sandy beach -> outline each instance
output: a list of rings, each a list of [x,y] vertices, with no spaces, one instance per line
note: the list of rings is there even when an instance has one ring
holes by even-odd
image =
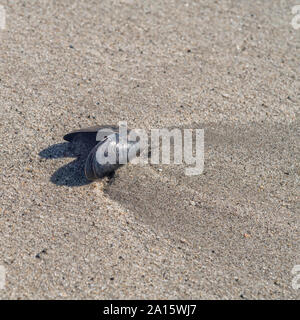
[[[5,286],[0,289],[0,299],[299,299],[300,290],[294,287],[292,269],[300,264],[299,237],[299,70],[300,30],[292,26],[294,1],[239,1],[177,0],[163,1],[107,0],[21,1],[0,0],[5,17],[5,25],[0,25],[0,99],[1,115],[0,138],[1,153],[0,216],[0,264],[5,270]],[[65,134],[76,129],[97,125],[118,125],[119,121],[127,121],[130,128],[204,128],[204,172],[190,177],[184,174],[185,165],[126,165],[119,169],[113,178],[90,183],[84,178],[83,161],[70,152],[70,144],[62,139]]]

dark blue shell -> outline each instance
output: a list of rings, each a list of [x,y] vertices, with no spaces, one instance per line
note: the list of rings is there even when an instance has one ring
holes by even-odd
[[[134,142],[120,143],[119,128],[114,126],[97,126],[71,132],[63,137],[65,140],[71,142],[76,142],[76,139],[80,139],[84,138],[85,142],[90,144],[92,148],[86,159],[84,171],[87,179],[90,180],[94,180],[102,178],[111,174],[123,164],[131,161],[134,157],[141,152],[139,142]],[[113,163],[110,162],[108,156],[112,156]],[[128,129],[127,134],[130,133]]]

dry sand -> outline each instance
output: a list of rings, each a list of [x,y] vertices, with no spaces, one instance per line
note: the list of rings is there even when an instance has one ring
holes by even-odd
[[[6,268],[6,284],[0,295],[1,299],[71,299],[151,298],[236,299],[298,299],[300,291],[292,288],[292,268],[299,263],[299,206],[296,187],[299,182],[299,138],[297,134],[299,103],[299,65],[300,31],[291,27],[293,1],[208,1],[171,0],[165,1],[106,0],[46,1],[0,1],[6,11],[6,28],[0,31],[1,181],[0,238],[0,264]],[[77,128],[95,125],[117,124],[125,119],[130,127],[148,129],[175,126],[182,128],[205,128],[205,166],[203,175],[189,177],[184,175],[184,166],[126,166],[120,169],[113,179],[89,184],[83,179],[82,162],[70,157],[69,146],[61,140],[64,134]]]

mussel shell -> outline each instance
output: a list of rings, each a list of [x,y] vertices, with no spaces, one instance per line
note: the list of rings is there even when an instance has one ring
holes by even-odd
[[[115,126],[111,125],[104,125],[100,126],[95,126],[77,130],[71,132],[67,134],[63,137],[63,139],[69,142],[73,142],[74,139],[79,136],[92,141],[96,143],[96,138],[98,134],[98,139],[99,137],[98,132],[100,131],[102,136],[103,136],[101,140],[99,138],[98,141],[99,141],[103,140],[105,135],[106,136],[114,132],[118,132],[119,128]]]
[[[110,125],[106,125],[102,126],[95,126],[74,131],[65,135],[63,139],[72,143],[73,153],[79,156],[83,159],[85,159],[85,175],[88,180],[95,180],[109,175],[119,168],[123,163],[121,159],[127,159],[128,163],[137,155],[139,155],[141,151],[140,144],[138,141],[133,142],[129,141],[127,143],[123,144],[119,142],[119,127]],[[108,150],[110,150],[110,155],[115,153],[115,162],[113,163],[105,162],[106,156],[105,154],[108,154]],[[127,135],[131,131],[127,129]]]
[[[123,164],[121,159],[123,154],[124,159],[129,163],[134,157],[140,153],[140,145],[138,141],[132,142],[128,142],[125,144],[120,143],[118,133],[115,133],[108,136],[97,144],[88,155],[85,165],[85,175],[88,180],[95,180],[109,175],[119,168]],[[109,151],[111,156],[112,154],[114,159],[114,163],[109,163],[107,156]]]
[[[118,132],[118,127],[114,126],[110,126],[106,125],[107,126],[96,126],[82,129],[74,131],[65,135],[64,138],[67,141],[71,142],[69,147],[71,152],[76,156],[80,157],[82,159],[87,157],[90,152],[99,142],[104,140],[107,136],[115,132]]]

